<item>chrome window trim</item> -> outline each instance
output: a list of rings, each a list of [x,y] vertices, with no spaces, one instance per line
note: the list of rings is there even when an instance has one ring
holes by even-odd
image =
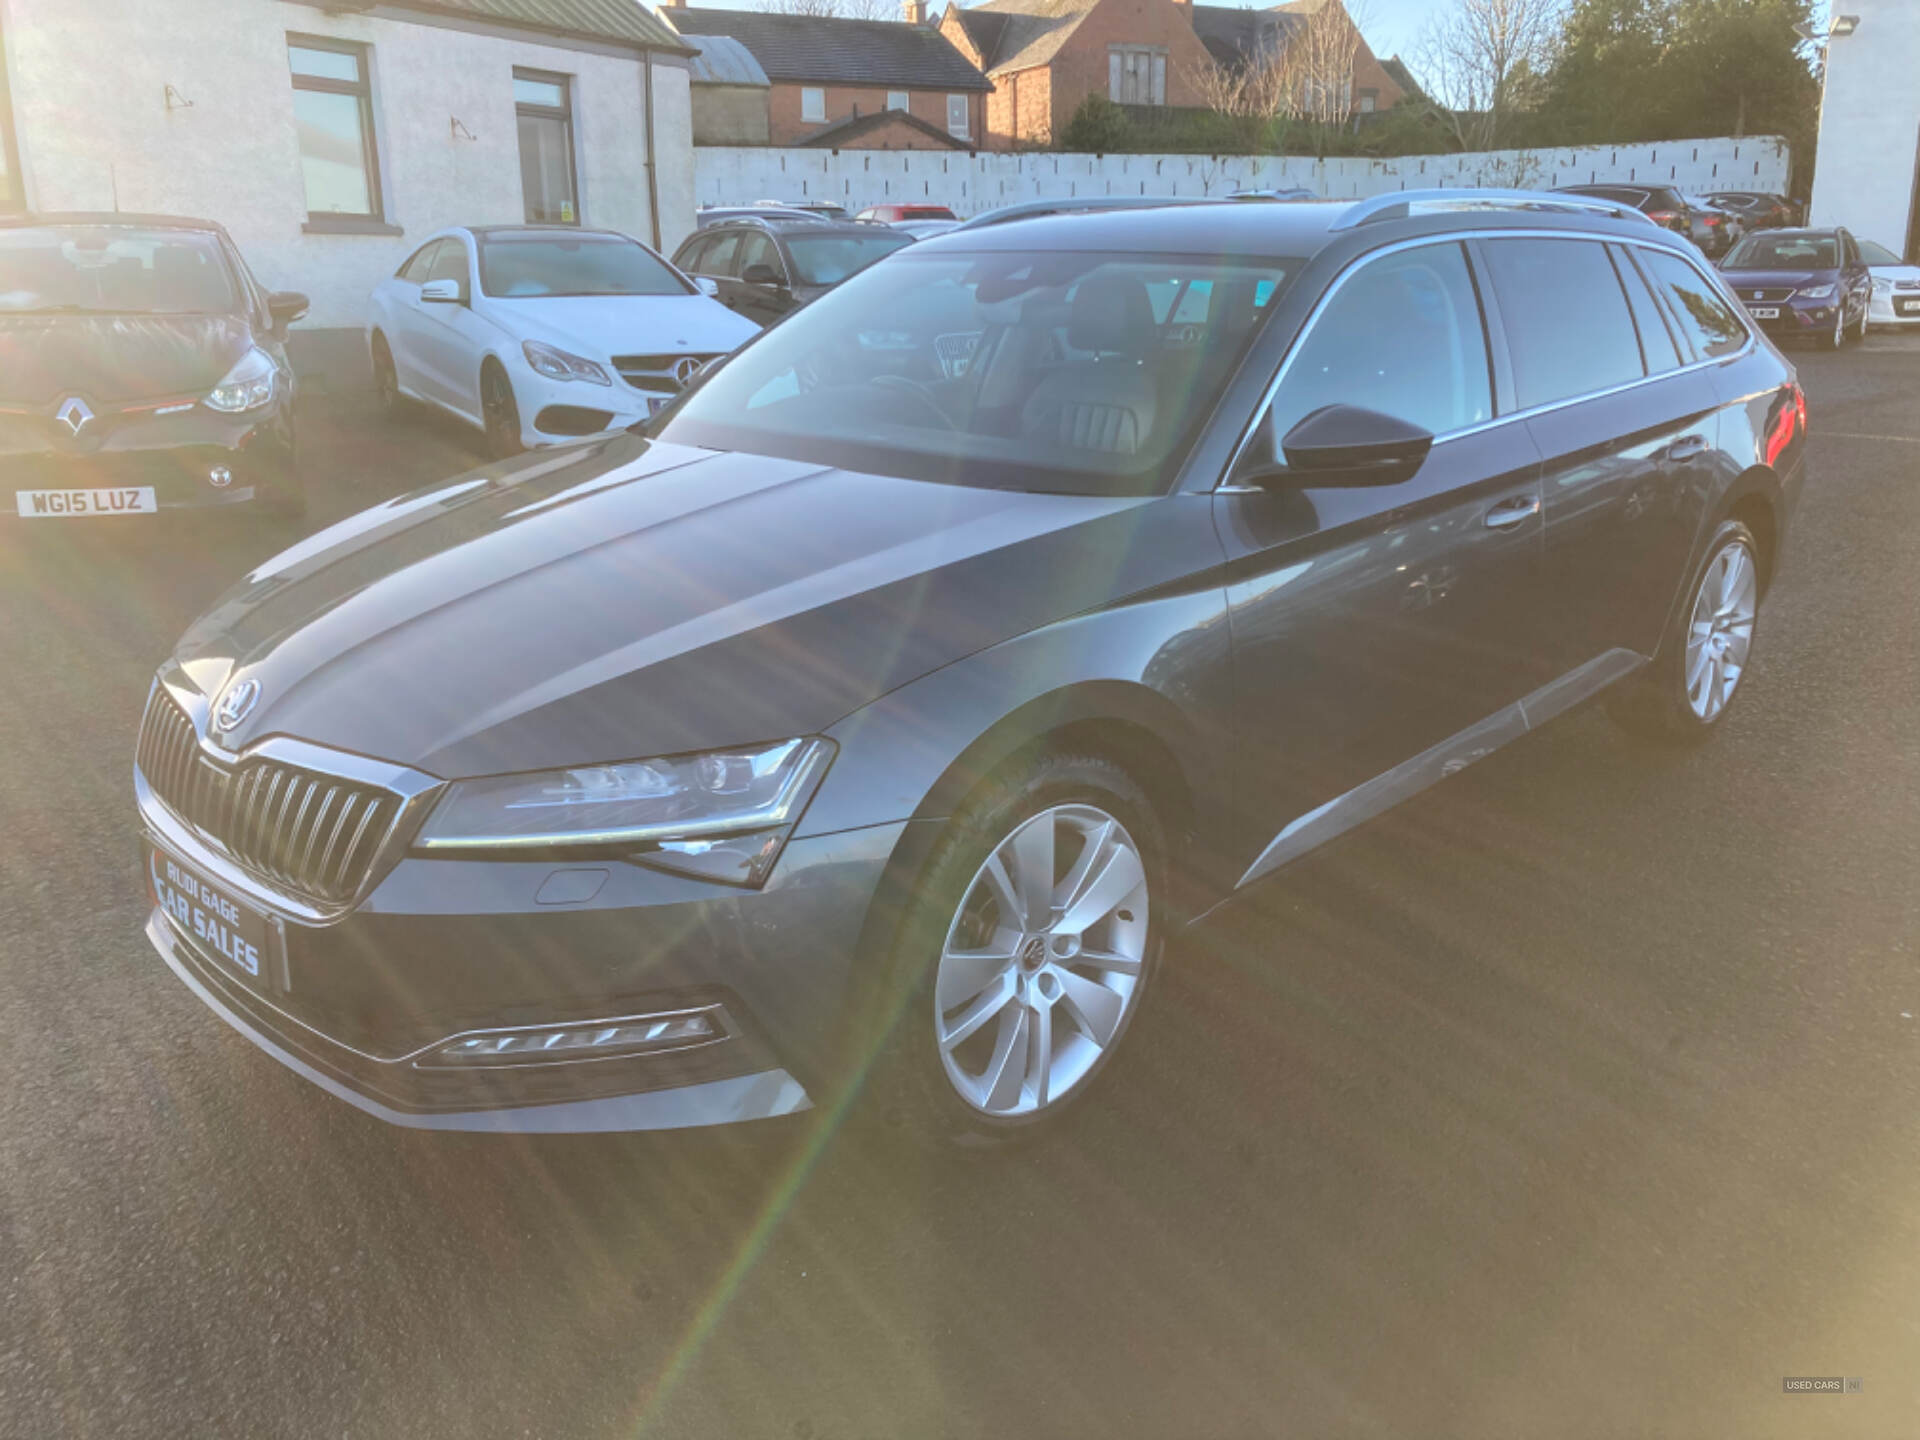
[[[1229,480],[1261,426],[1294,361],[1335,296],[1353,275],[1383,257],[1415,248],[1501,238],[1543,238],[1627,245],[1680,257],[1728,300],[1724,287],[1680,249],[1633,236],[1562,229],[1469,229],[1415,237],[1370,250],[1350,262],[1334,279],[1306,317],[1255,408],[1211,493],[1245,493],[1248,487],[1231,486]],[[1493,416],[1487,420],[1434,435],[1435,446],[1589,401],[1607,397],[1698,370],[1729,364],[1750,354],[1758,345],[1753,326],[1737,299],[1729,303],[1748,334],[1741,348],[1726,355],[1704,358],[1612,386]]]

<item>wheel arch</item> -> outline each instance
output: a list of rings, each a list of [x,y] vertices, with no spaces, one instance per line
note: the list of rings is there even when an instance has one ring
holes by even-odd
[[[1193,741],[1191,722],[1169,699],[1142,683],[1117,680],[1084,681],[1037,696],[1012,710],[967,744],[942,772],[915,810],[915,819],[945,818],[963,805],[969,795],[1016,756],[1039,747],[1076,747],[1119,763],[1147,791],[1170,834],[1183,832],[1191,822],[1194,799],[1193,784],[1178,755]]]
[[[1701,540],[1702,547],[1708,543],[1714,530],[1726,519],[1738,519],[1754,534],[1762,595],[1769,587],[1776,569],[1782,529],[1782,497],[1779,476],[1765,464],[1755,464],[1741,474],[1723,495]]]

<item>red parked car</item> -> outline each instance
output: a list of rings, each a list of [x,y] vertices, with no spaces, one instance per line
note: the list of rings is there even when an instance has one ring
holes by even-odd
[[[853,217],[860,221],[876,221],[890,224],[910,221],[955,220],[959,219],[950,208],[943,205],[919,203],[869,205]]]

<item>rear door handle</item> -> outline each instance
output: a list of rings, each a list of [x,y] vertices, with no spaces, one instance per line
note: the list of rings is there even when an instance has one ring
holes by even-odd
[[[1704,436],[1696,434],[1682,437],[1671,444],[1667,452],[1667,459],[1671,462],[1684,462],[1700,457],[1708,448],[1708,442]]]
[[[1523,496],[1502,501],[1487,512],[1484,522],[1489,529],[1510,529],[1538,513],[1542,505],[1538,496]]]

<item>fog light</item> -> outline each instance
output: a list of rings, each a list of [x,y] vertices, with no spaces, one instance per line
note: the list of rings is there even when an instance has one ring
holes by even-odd
[[[533,1064],[653,1053],[688,1048],[727,1038],[718,1006],[707,1010],[617,1019],[582,1025],[469,1034],[444,1043],[415,1063],[424,1067],[455,1067]]]
[[[213,466],[210,471],[208,477],[210,484],[217,488],[226,488],[231,484],[232,474],[229,468],[225,466]]]

